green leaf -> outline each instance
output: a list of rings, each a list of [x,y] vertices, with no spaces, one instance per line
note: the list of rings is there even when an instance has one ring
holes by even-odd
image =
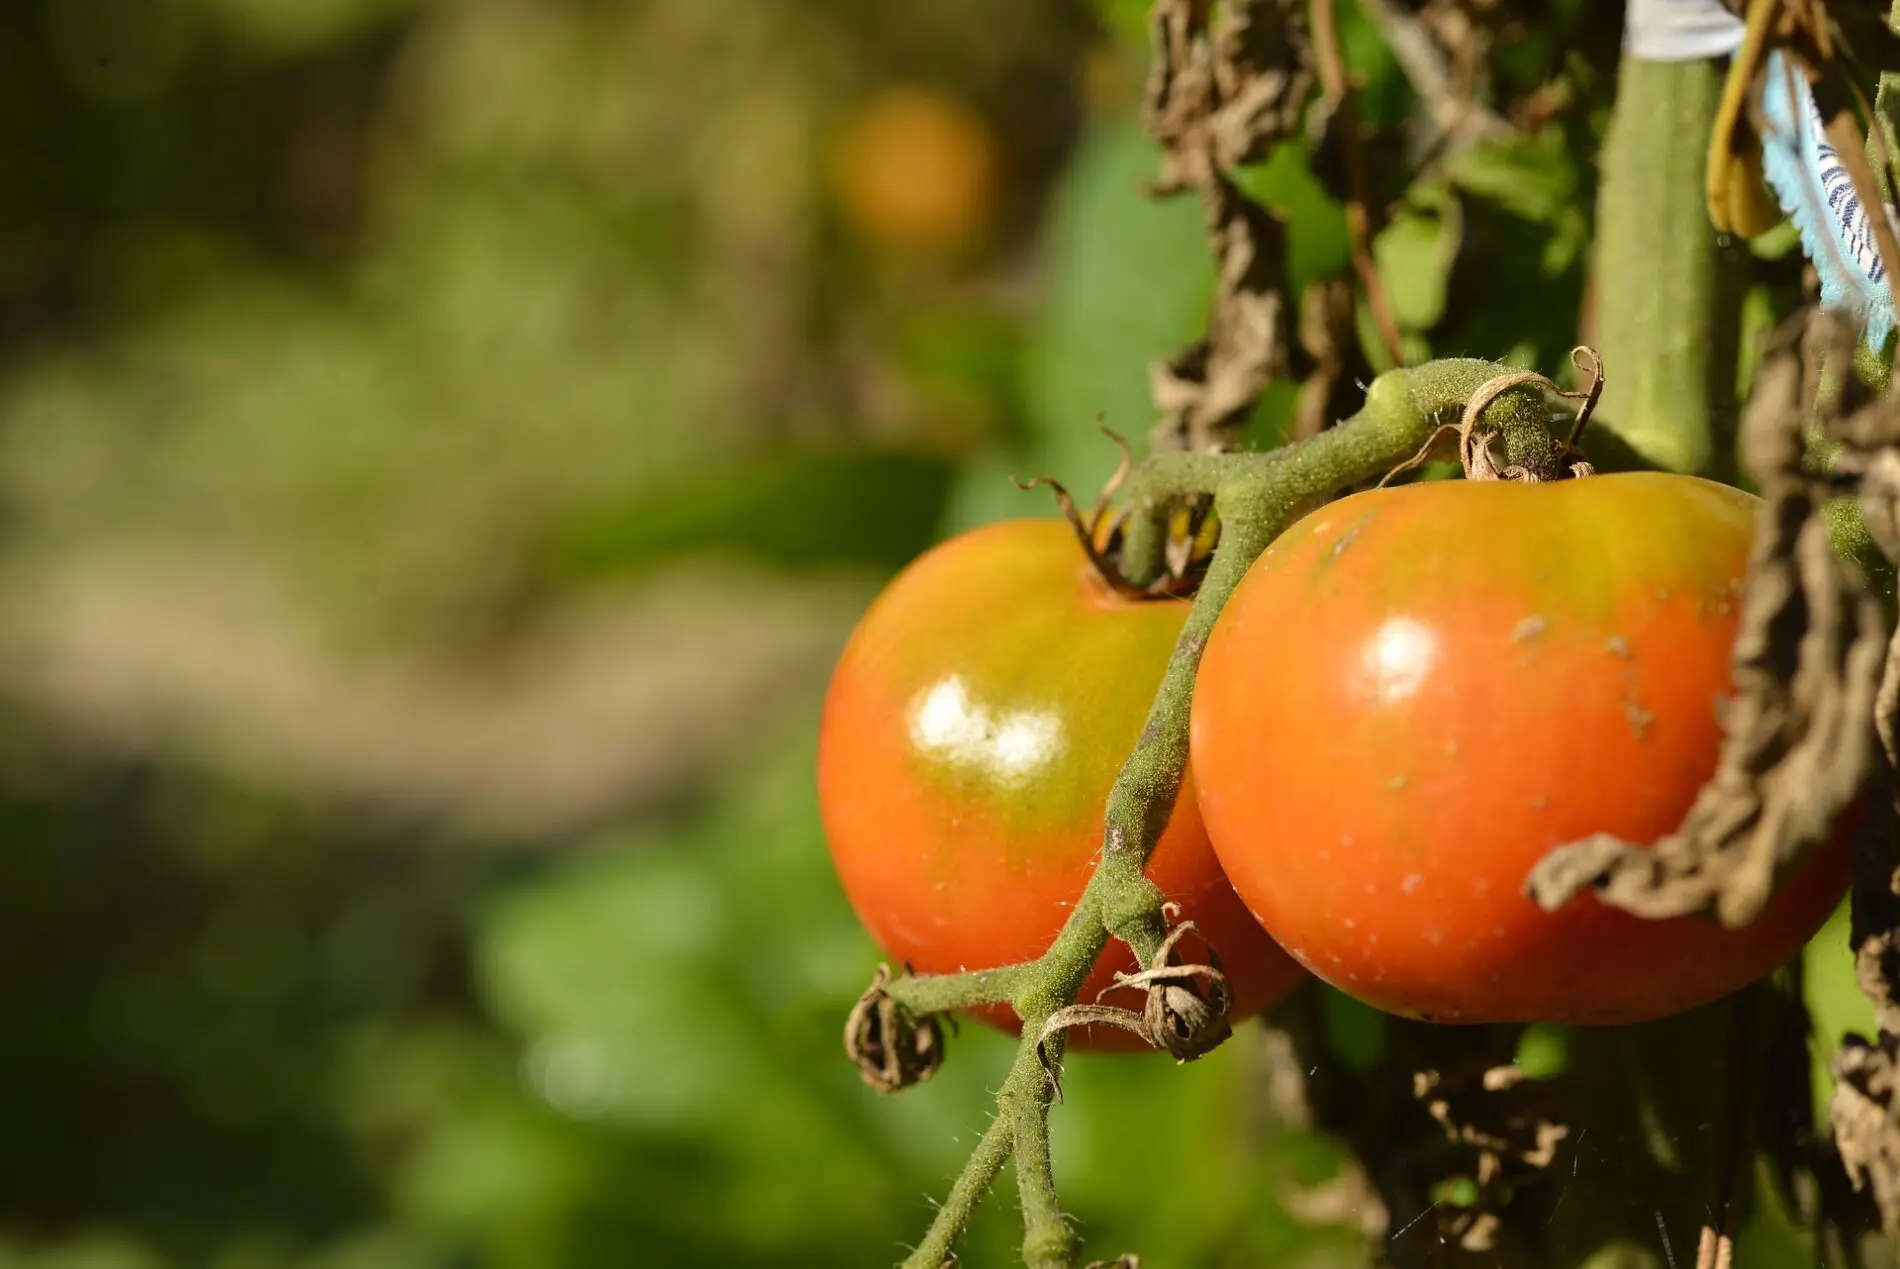
[[[1278,144],[1264,162],[1238,171],[1234,177],[1244,192],[1278,215],[1287,226],[1288,296],[1297,297],[1311,280],[1344,272],[1350,265],[1350,240],[1343,205],[1333,200],[1310,168],[1310,145],[1302,138]]]
[[[1445,312],[1448,278],[1458,245],[1456,228],[1436,213],[1407,206],[1378,234],[1371,249],[1395,319],[1403,331],[1423,332],[1436,325]]]

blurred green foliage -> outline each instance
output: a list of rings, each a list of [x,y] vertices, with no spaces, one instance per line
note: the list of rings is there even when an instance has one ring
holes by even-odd
[[[873,1098],[839,1053],[839,1023],[877,960],[828,871],[811,782],[815,704],[829,657],[870,586],[945,531],[1048,506],[1005,478],[1047,472],[1090,491],[1116,457],[1090,419],[1138,436],[1151,418],[1146,367],[1197,335],[1213,285],[1198,206],[1139,197],[1154,156],[1133,120],[1145,4],[696,0],[31,0],[0,11],[0,839],[0,1269],[390,1269],[872,1265],[893,1260],[978,1133],[1009,1042],[972,1025],[937,1079],[897,1100]],[[1332,1225],[1293,1220],[1279,1196],[1332,1176],[1337,1145],[1269,1122],[1255,1033],[1197,1064],[1076,1058],[1054,1129],[1063,1198],[1100,1254],[1140,1248],[1156,1266],[1362,1265],[1369,1255],[1349,1209]],[[1466,151],[1421,182],[1399,158],[1379,175],[1394,212],[1374,248],[1414,352],[1503,354],[1552,370],[1575,330],[1591,202],[1586,119]],[[836,138],[897,85],[921,86],[962,113],[995,177],[952,242],[882,240],[837,172]],[[1345,221],[1316,142],[1290,142],[1239,179],[1287,218],[1294,288],[1346,268]],[[1841,1029],[1869,1025],[1838,927],[1808,957],[1819,1060]],[[1411,92],[1362,15],[1344,5],[1347,49],[1373,119],[1402,118]],[[1010,1264],[1017,1233],[1007,1197],[978,1219],[969,1263]],[[1376,1055],[1378,1020],[1335,999],[1329,1014],[1348,1054]],[[591,682],[578,692],[553,672],[605,611]],[[1291,416],[1291,389],[1270,394],[1250,434],[1275,441]],[[1541,35],[1511,57],[1534,84],[1564,53]],[[538,795],[496,819],[476,792],[532,786]],[[413,722],[366,745],[336,717]]]

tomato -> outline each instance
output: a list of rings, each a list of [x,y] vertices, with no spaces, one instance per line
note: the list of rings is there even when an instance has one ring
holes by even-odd
[[[819,772],[822,817],[839,877],[864,924],[891,956],[924,973],[945,973],[1031,960],[1045,952],[1090,877],[1103,835],[1103,810],[1111,785],[1138,737],[1185,617],[1185,603],[1128,601],[1103,586],[1062,522],[1018,519],[962,534],[925,554],[888,586],[852,636],[832,679],[821,726]],[[1272,1002],[1303,975],[1255,924],[1221,872],[1203,829],[1190,782],[1150,860],[1148,874],[1215,946],[1235,987],[1235,1020]],[[1125,945],[1111,941],[1078,998],[1091,1002],[1115,972],[1137,969]],[[1083,1041],[1102,1048],[1139,1045],[1119,1031],[1101,1027]],[[982,1015],[1007,1027],[1015,1015],[999,1006]],[[1141,997],[1130,991],[1122,1002],[1138,1010]]]
[[[886,91],[863,107],[837,140],[832,157],[832,179],[841,209],[852,229],[873,243],[891,249],[943,252],[961,248],[982,237],[993,214],[999,190],[996,145],[983,120],[971,107],[955,99],[911,87]]]
[[[1548,484],[1436,482],[1362,493],[1320,508],[1271,545],[1244,578],[1210,635],[1193,702],[1191,751],[1204,819],[1229,878],[1263,925],[1312,973],[1383,1010],[1431,1020],[1620,1023],[1659,1017],[1717,998],[1769,972],[1800,948],[1834,908],[1850,880],[1847,832],[1799,868],[1750,927],[1727,931],[1706,917],[1645,921],[1582,896],[1548,914],[1521,892],[1530,869],[1550,848],[1600,832],[1645,844],[1675,830],[1718,758],[1717,700],[1731,691],[1729,660],[1757,502],[1750,495],[1694,478],[1641,472]]]

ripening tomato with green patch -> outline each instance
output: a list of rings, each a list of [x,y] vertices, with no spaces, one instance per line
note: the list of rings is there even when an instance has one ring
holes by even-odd
[[[1188,610],[1182,600],[1134,601],[1117,595],[1101,581],[1064,523],[1054,520],[1015,520],[980,528],[940,544],[902,572],[875,602],[849,641],[831,680],[820,731],[819,777],[822,818],[839,878],[865,926],[890,955],[921,973],[948,973],[1033,960],[1046,951],[1090,877],[1102,843],[1104,806],[1112,784],[1138,738]],[[1278,999],[1303,975],[1251,918],[1222,873],[1201,823],[1190,773],[1147,873],[1219,952],[1234,989],[1236,1020]],[[1078,997],[1086,1001],[1136,964],[1124,944],[1110,942]],[[1127,1048],[1140,1044],[1120,1031],[1097,1027],[1080,1040],[1085,1047]],[[1014,1014],[999,1005],[981,1016],[1012,1027]]]
[[[1850,860],[1845,829],[1788,878],[1756,922],[1732,931],[1699,916],[1649,921],[1604,906],[1587,893],[1548,913],[1522,892],[1527,873],[1551,848],[1599,833],[1648,844],[1675,830],[1718,760],[1718,701],[1732,692],[1730,662],[1757,501],[1748,494],[1692,477],[1637,472],[1541,484],[1450,481],[1374,490],[1328,504],[1296,524],[1258,558],[1222,612],[1205,651],[1193,704],[1191,752],[1204,821],[1229,878],[1266,929],[1310,971],[1374,1007],[1434,1020],[1624,1023],[1667,1015],[1722,996],[1777,968],[1815,933],[1848,888]]]

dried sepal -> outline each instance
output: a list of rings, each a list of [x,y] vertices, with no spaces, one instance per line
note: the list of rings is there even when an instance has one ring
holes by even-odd
[[[1154,1048],[1164,1049],[1183,1064],[1206,1054],[1232,1035],[1229,1015],[1234,997],[1215,951],[1202,939],[1207,963],[1182,963],[1178,958],[1179,943],[1190,932],[1200,935],[1193,921],[1176,924],[1158,948],[1154,966],[1134,974],[1117,974],[1113,983],[1101,993],[1138,988],[1147,994],[1141,1011],[1099,1004],[1073,1004],[1051,1013],[1038,1034],[1035,1052],[1059,1099],[1061,1094],[1059,1065],[1049,1052],[1049,1041],[1057,1035],[1080,1026],[1109,1025],[1129,1031]]]
[[[880,963],[870,986],[860,997],[847,1018],[844,1034],[844,1047],[866,1083],[881,1093],[891,1094],[932,1077],[945,1057],[942,1025],[935,1016],[913,1017],[887,991],[891,976],[889,966]]]
[[[1232,991],[1215,950],[1202,939],[1206,963],[1182,963],[1177,960],[1177,946],[1187,933],[1200,934],[1192,921],[1175,924],[1158,951],[1156,967],[1130,975],[1117,974],[1112,989],[1139,988],[1147,992],[1142,1014],[1149,1043],[1164,1049],[1182,1063],[1204,1056],[1231,1035],[1229,1016],[1233,1001]]]

